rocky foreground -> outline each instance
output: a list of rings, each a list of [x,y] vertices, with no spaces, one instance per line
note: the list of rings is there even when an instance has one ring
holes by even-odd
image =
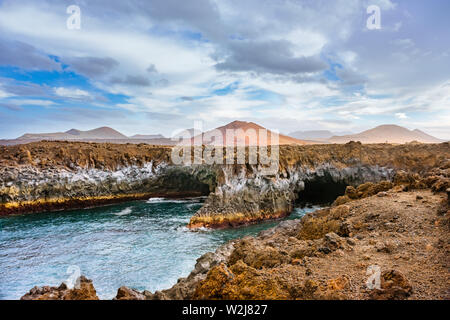
[[[450,188],[443,192],[434,192],[421,184],[422,180],[401,181],[402,176],[389,190],[376,192],[380,188],[385,188],[387,183],[366,185],[356,189],[349,187],[345,196],[346,204],[334,203],[332,207],[312,212],[301,219],[281,222],[277,227],[262,232],[256,237],[247,237],[229,242],[212,253],[207,253],[198,259],[195,268],[187,278],[181,278],[172,288],[154,293],[146,291],[142,292],[126,287],[119,288],[115,299],[122,300],[197,299],[450,299]],[[61,288],[34,288],[21,299],[96,299],[95,290],[87,285],[80,291],[67,293],[63,283]],[[368,188],[373,191],[364,193]]]

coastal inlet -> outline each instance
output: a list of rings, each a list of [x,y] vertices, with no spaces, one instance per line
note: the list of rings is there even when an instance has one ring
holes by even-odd
[[[110,299],[115,296],[119,287],[124,285],[142,290],[153,291],[168,288],[175,284],[178,278],[187,276],[193,268],[197,259],[206,252],[213,251],[228,240],[256,234],[279,223],[274,221],[234,229],[189,231],[186,226],[191,216],[202,206],[203,198],[173,200],[153,199],[146,201],[136,201],[89,209],[4,217],[0,218],[0,299],[18,299],[32,287],[46,285],[56,286],[70,278],[71,272],[67,273],[69,266],[76,266],[80,268],[81,273],[92,279],[100,299]],[[289,219],[298,218],[315,208],[296,208]]]

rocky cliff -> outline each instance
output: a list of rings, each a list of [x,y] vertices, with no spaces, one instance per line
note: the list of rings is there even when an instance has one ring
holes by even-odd
[[[123,145],[74,142],[40,142],[21,146],[1,147],[0,166],[0,211],[2,215],[26,212],[35,212],[89,206],[133,199],[143,199],[155,196],[177,197],[201,195],[209,195],[204,205],[192,218],[189,224],[190,228],[205,227],[227,227],[256,222],[262,220],[282,217],[290,213],[296,200],[303,198],[315,197],[332,199],[343,194],[347,185],[355,186],[365,182],[374,182],[393,179],[395,173],[400,170],[422,174],[450,159],[450,147],[448,143],[432,144],[391,145],[387,144],[367,145],[352,143],[339,145],[280,146],[278,168],[269,174],[264,174],[262,163],[250,164],[216,164],[174,165],[171,159],[171,148],[147,145]]]
[[[432,168],[438,167],[450,159],[450,149],[449,144],[431,145],[362,145],[358,143],[349,143],[344,145],[280,146],[280,153],[278,170],[271,175],[263,175],[260,166],[250,165],[226,165],[216,168],[218,185],[209,196],[204,205],[192,218],[189,225],[192,228],[204,226],[209,227],[230,227],[262,220],[282,217],[288,215],[292,210],[295,201],[304,199],[313,198],[317,200],[332,200],[344,193],[346,186],[355,186],[368,182],[391,181],[397,171],[402,170],[420,175],[426,173]]]
[[[84,207],[137,199],[147,199],[151,197],[181,197],[207,195],[215,186],[215,174],[210,167],[202,166],[174,166],[170,164],[170,148],[139,145],[100,144],[76,142],[40,142],[23,146],[5,147],[1,149],[0,168],[0,215],[58,210]]]

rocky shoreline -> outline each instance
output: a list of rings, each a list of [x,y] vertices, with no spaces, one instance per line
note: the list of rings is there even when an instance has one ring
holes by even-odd
[[[274,228],[263,231],[257,236],[234,240],[217,249],[215,253],[208,253],[199,258],[193,272],[186,278],[180,279],[172,288],[154,293],[142,292],[121,286],[115,299],[137,299],[141,300],[168,299],[322,299],[450,299],[450,187],[449,183],[450,169],[449,165],[438,170],[445,179],[429,188],[430,179],[424,178],[415,179],[401,172],[394,183],[363,184],[356,188],[348,187],[344,197],[335,201],[331,207],[315,211],[297,220],[284,221]],[[368,287],[372,270],[379,268],[379,287]],[[349,198],[356,193],[358,197]],[[345,204],[339,204],[345,199]]]

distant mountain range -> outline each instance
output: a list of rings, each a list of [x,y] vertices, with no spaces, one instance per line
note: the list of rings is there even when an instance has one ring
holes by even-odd
[[[131,139],[163,139],[165,138],[162,134],[146,135],[137,134],[129,137]]]
[[[363,143],[406,143],[410,142],[433,143],[439,143],[444,141],[434,137],[418,129],[412,130],[396,125],[379,125],[381,126],[355,134],[338,135],[327,130],[303,131],[297,131],[287,135],[279,134],[279,145],[294,144],[300,145],[318,143],[346,143],[350,141],[359,141]],[[60,140],[77,141],[100,142],[123,143],[145,143],[157,145],[173,145],[177,142],[160,134],[145,135],[139,134],[128,137],[117,131],[108,127],[102,127],[91,130],[83,131],[76,129],[72,129],[65,132],[45,133],[27,133],[15,139],[5,140],[0,140],[0,145],[6,145],[21,144],[44,140]],[[234,143],[238,145],[253,144],[252,140],[243,133],[249,129],[254,129],[256,134],[256,144],[260,144],[261,140],[259,134],[259,130],[265,128],[253,122],[239,121],[234,121],[223,126],[216,128],[222,135],[225,140],[221,144],[225,145],[232,144],[225,139],[227,129],[240,129],[237,136],[234,137]],[[187,129],[181,132],[185,142],[191,142],[198,138],[203,137],[203,144],[220,144],[213,137],[213,130],[202,133],[193,129]],[[270,137],[271,130],[267,130],[268,144],[272,144]]]
[[[128,137],[116,130],[109,127],[102,127],[85,131],[75,129],[71,129],[65,132],[45,133],[27,133],[15,139],[5,140],[0,140],[0,145],[6,145],[23,144],[37,141],[48,140],[75,141],[96,142],[123,143],[145,143],[157,145],[173,145],[176,143],[169,138],[165,138],[162,134],[146,135],[138,134]]]
[[[128,137],[113,129],[108,127],[102,127],[91,130],[85,131],[74,129],[69,130],[65,132],[47,133],[42,133],[32,134],[28,133],[21,136],[16,139],[19,140],[73,140],[96,139],[128,139]]]
[[[333,143],[345,143],[351,141],[359,141],[362,143],[399,143],[399,144],[411,142],[432,143],[436,143],[443,142],[443,140],[434,137],[418,129],[412,130],[396,125],[381,125],[374,128],[357,134],[340,136],[334,136],[328,139],[328,142]]]
[[[351,132],[332,132],[328,130],[312,130],[308,131],[297,131],[289,133],[288,135],[295,138],[303,140],[324,141],[325,141],[334,136],[338,136],[351,134]]]

